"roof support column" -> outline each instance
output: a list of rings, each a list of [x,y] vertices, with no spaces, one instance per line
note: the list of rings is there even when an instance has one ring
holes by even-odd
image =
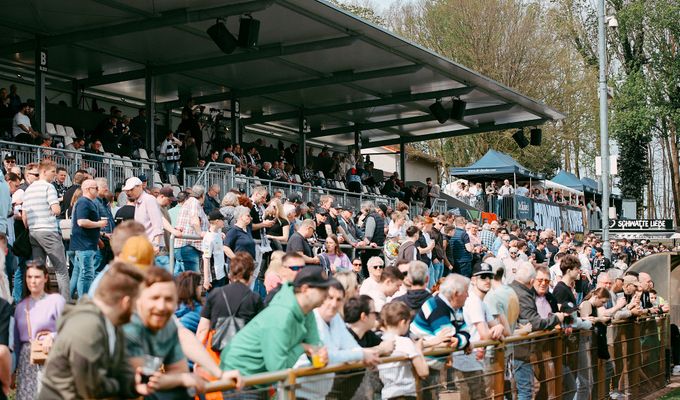
[[[34,120],[36,124],[36,130],[42,133],[46,132],[45,97],[45,73],[47,70],[47,51],[41,47],[41,39],[36,36],[35,59],[35,99]]]
[[[298,146],[298,163],[299,171],[300,175],[303,175],[306,164],[306,154],[307,156],[306,145],[305,120],[302,109],[299,114],[298,121],[298,133],[299,137]]]
[[[358,123],[354,123],[354,140],[355,148],[360,154],[361,148],[361,130]]]
[[[155,141],[156,137],[154,120],[155,112],[155,79],[152,73],[151,68],[147,66],[145,78],[145,92],[146,124],[145,146],[147,150],[155,151]]]
[[[232,145],[242,142],[241,132],[240,111],[240,100],[232,98],[230,107],[231,115],[231,139]]]
[[[75,109],[80,109],[80,89],[78,83],[76,79],[72,80],[71,102],[71,107]]]
[[[399,172],[400,178],[405,184],[406,180],[406,156],[405,145],[406,145],[404,140],[400,140],[399,147]]]

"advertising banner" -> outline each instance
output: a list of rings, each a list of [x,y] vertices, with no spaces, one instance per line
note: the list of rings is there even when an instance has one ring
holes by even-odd
[[[532,200],[529,198],[521,196],[514,196],[515,201],[516,219],[521,220],[531,220],[533,216],[532,205]]]
[[[562,231],[562,221],[561,210],[559,206],[555,204],[540,202],[534,200],[533,209],[534,217],[533,219],[536,225],[536,229],[542,230],[549,229],[553,229],[557,235],[560,235]]]

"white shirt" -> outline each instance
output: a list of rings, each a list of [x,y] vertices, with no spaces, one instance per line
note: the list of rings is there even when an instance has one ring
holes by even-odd
[[[410,363],[404,361],[391,363],[379,364],[378,369],[380,378],[384,385],[381,394],[382,400],[402,396],[416,396],[416,391],[415,380]],[[383,337],[383,341],[392,338],[396,341],[394,350],[390,356],[406,356],[410,358],[416,357],[419,354],[415,344],[410,338],[401,336],[398,337],[390,333],[386,333]]]
[[[475,325],[477,323],[484,322],[488,323],[494,320],[493,316],[488,307],[478,295],[471,290],[463,308],[463,315],[466,327],[470,335],[470,342],[480,341],[480,335]],[[484,362],[476,359],[476,353],[466,355],[454,355],[454,368],[463,371],[472,371],[483,370],[484,366]]]
[[[226,269],[225,256],[221,234],[222,233],[218,233],[207,231],[202,241],[202,246],[203,258],[212,259],[213,261],[211,270],[211,276],[214,272],[214,276],[211,281],[223,279],[226,275]]]
[[[386,303],[387,299],[382,290],[380,284],[371,277],[368,277],[362,284],[359,293],[361,295],[367,295],[371,297],[374,301],[375,311],[380,312],[382,308]]]
[[[498,194],[502,196],[509,195],[513,194],[513,187],[509,185],[504,185],[499,189]]]
[[[18,111],[13,118],[12,133],[14,137],[18,136],[20,134],[26,132],[18,125],[23,125],[27,128],[31,128],[30,118],[26,115]]]

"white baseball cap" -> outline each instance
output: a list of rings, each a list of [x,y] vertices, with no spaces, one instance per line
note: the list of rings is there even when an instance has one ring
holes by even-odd
[[[126,191],[131,190],[137,186],[141,186],[143,184],[141,180],[136,177],[132,177],[127,179],[125,184],[122,189],[122,191]]]

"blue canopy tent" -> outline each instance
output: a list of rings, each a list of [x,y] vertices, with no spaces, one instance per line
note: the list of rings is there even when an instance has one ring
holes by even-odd
[[[487,153],[474,163],[467,167],[454,167],[450,168],[450,175],[457,178],[463,178],[476,181],[483,182],[494,180],[512,179],[515,183],[518,179],[522,180],[543,179],[543,175],[529,170],[523,166],[510,156],[504,153],[491,149]]]
[[[579,191],[584,191],[584,185],[582,181],[575,175],[566,171],[562,170],[550,181]]]
[[[590,178],[585,177],[581,179],[582,184],[583,182],[584,191],[590,193],[597,194],[601,194],[601,192],[599,189],[598,182]]]

